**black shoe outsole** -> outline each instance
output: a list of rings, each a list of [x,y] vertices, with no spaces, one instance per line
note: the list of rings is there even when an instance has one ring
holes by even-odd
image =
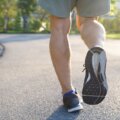
[[[104,100],[105,97],[98,96],[94,97],[96,96],[89,96],[85,95],[87,96],[83,96],[84,100],[85,103],[91,105],[96,105],[100,103]]]
[[[107,90],[100,79],[97,79],[101,77],[98,76],[98,78],[96,78],[94,71],[91,65],[91,61],[89,60],[92,60],[92,53],[89,51],[86,57],[86,59],[85,64],[87,69],[92,69],[88,71],[91,71],[91,79],[88,83],[84,84],[82,92],[83,101],[87,104],[91,105],[95,105],[101,103],[104,99],[107,93]],[[96,48],[99,50],[97,51],[98,53],[101,52],[101,48]],[[102,50],[104,52],[104,56],[103,59],[105,58],[106,61],[106,55],[104,51]],[[94,52],[93,50],[92,52]],[[106,66],[105,67],[106,69]]]

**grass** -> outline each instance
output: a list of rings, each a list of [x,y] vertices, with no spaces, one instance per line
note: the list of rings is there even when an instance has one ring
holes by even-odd
[[[107,38],[110,39],[120,39],[120,33],[114,33],[110,34],[107,34]]]

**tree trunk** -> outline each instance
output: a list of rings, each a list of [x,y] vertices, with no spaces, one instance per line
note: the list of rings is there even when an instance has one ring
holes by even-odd
[[[23,20],[23,28],[24,32],[28,32],[29,28],[28,16],[26,15],[24,15],[22,16]]]
[[[8,16],[4,16],[4,32],[7,32],[8,30],[8,25],[9,17]]]

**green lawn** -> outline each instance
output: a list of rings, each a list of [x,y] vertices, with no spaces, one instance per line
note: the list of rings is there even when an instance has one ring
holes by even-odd
[[[112,39],[120,39],[120,33],[114,34],[115,33],[111,34],[107,34],[107,38]]]

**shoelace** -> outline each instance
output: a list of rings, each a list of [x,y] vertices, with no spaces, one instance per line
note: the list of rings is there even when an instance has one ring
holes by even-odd
[[[81,71],[83,72],[87,69],[84,63],[83,66],[85,68]]]

